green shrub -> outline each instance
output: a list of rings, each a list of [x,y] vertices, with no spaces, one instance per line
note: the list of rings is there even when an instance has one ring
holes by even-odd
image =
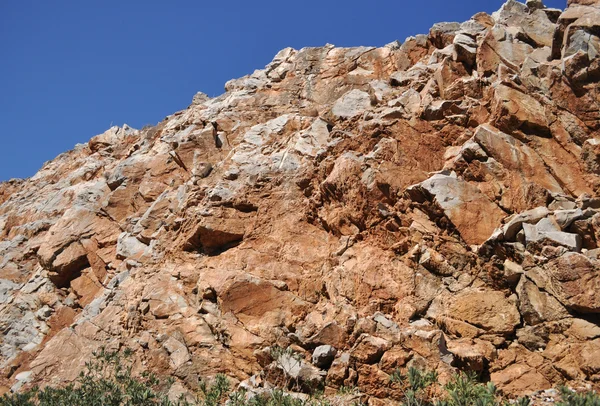
[[[460,373],[454,376],[449,383],[444,387],[448,398],[438,403],[439,406],[495,406],[499,405],[496,399],[496,389],[492,382],[485,384],[479,383],[476,374],[472,373]]]
[[[44,389],[34,388],[20,394],[6,395],[0,399],[0,406],[154,406],[188,406],[187,402],[183,401],[174,403],[169,401],[166,394],[173,381],[160,381],[155,375],[146,373],[139,377],[132,377],[132,364],[128,359],[132,353],[126,350],[122,353],[105,351],[103,348],[99,353],[95,353],[95,360],[87,363],[75,383],[62,388],[45,387]]]
[[[287,394],[280,389],[276,388],[274,390],[261,395],[254,396],[250,400],[246,400],[246,392],[242,390],[232,393],[229,397],[229,401],[228,406],[328,406],[330,405],[328,401],[324,399],[316,397],[312,397],[307,400],[300,399]]]
[[[228,377],[219,373],[210,384],[202,380],[199,389],[199,397],[192,403],[182,399],[175,402],[169,401],[167,393],[173,382],[172,380],[161,380],[152,374],[145,373],[138,377],[132,376],[132,363],[129,359],[131,353],[126,350],[122,353],[106,351],[102,349],[91,362],[87,363],[84,370],[75,383],[62,388],[33,388],[23,393],[7,395],[0,398],[0,406],[193,406],[218,406],[226,404],[230,406],[329,406],[330,402],[318,393],[306,399],[295,397],[278,388],[250,397],[245,390],[232,391]],[[443,388],[439,386],[437,373],[427,372],[410,367],[404,376],[399,369],[390,374],[390,384],[399,385],[402,391],[401,406],[509,406],[498,397],[495,386],[490,382],[481,384],[474,373],[458,373]],[[576,393],[565,387],[560,387],[561,399],[556,406],[600,406],[600,397],[594,392]],[[359,393],[358,388],[341,387],[338,393],[342,395]],[[518,406],[530,406],[529,398],[522,398],[510,404]],[[276,356],[295,355],[284,349],[275,349]],[[431,396],[436,390],[442,399],[437,401]]]
[[[600,396],[596,393],[591,391],[583,393],[577,393],[572,391],[568,388],[564,386],[559,388],[561,393],[562,401],[558,402],[556,406],[600,406]]]
[[[437,374],[435,371],[431,372],[425,372],[413,367],[409,367],[405,376],[397,368],[390,376],[390,382],[399,384],[404,386],[404,392],[402,406],[428,406],[432,404],[429,400],[429,395],[426,390],[432,385],[437,383]]]
[[[204,396],[204,399],[202,403],[203,406],[217,406],[223,403],[228,397],[230,393],[230,384],[228,379],[225,375],[221,374],[216,374],[214,385],[208,386],[203,380],[200,384],[200,388]]]

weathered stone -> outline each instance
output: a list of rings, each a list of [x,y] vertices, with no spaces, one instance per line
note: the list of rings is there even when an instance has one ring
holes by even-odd
[[[441,254],[434,250],[430,249],[426,249],[424,253],[420,256],[419,264],[423,265],[427,269],[432,272],[436,274],[446,276],[451,275],[457,270],[449,264]]]
[[[470,288],[463,290],[453,297],[447,294],[438,296],[433,302],[427,313],[428,317],[439,320],[445,317],[470,324],[479,327],[485,331],[490,333],[503,334],[509,334],[513,332],[516,327],[520,322],[520,315],[515,304],[504,296],[501,292]]]
[[[292,379],[309,388],[312,388],[320,384],[324,379],[325,373],[317,368],[307,363],[303,360],[295,356],[287,354],[282,354],[276,361],[276,366],[283,371],[287,378]]]
[[[504,271],[504,275],[508,282],[512,284],[516,284],[521,278],[521,276],[524,272],[523,267],[507,259],[503,265]]]
[[[531,96],[504,85],[500,85],[495,89],[496,115],[494,120],[496,127],[504,131],[511,132],[520,130],[526,133],[541,136],[545,136],[549,135],[549,128],[545,113],[545,110],[541,103]]]
[[[372,364],[379,362],[384,353],[389,347],[389,343],[385,339],[364,334],[357,340],[357,342],[352,349],[350,354],[352,359],[359,363]]]
[[[456,32],[461,28],[460,23],[456,22],[443,22],[441,23],[437,23],[433,25],[429,32],[429,36],[430,40],[436,47],[440,49],[444,48],[451,43],[454,38]]]
[[[248,390],[248,397],[269,392],[274,384],[308,392],[322,386],[330,403],[390,404],[401,400],[398,384],[390,382],[390,374],[411,367],[437,371],[444,383],[457,368],[479,370],[509,397],[560,385],[596,387],[600,373],[596,316],[599,311],[600,173],[598,83],[600,76],[598,0],[572,0],[565,11],[545,8],[540,1],[509,1],[494,14],[478,13],[468,22],[437,24],[429,32],[381,47],[338,48],[332,45],[282,50],[265,68],[226,84],[226,93],[212,99],[199,92],[188,107],[141,131],[117,126],[47,163],[31,178],[0,183],[0,381],[0,392],[32,386],[65,386],[74,381],[96,349],[132,348],[134,374],[144,370],[176,378],[169,397],[194,393],[198,380],[224,373]],[[335,398],[334,388],[357,386],[362,394]],[[293,395],[307,401],[307,393]]]
[[[432,195],[437,203],[459,231],[463,239],[470,244],[480,244],[487,240],[505,215],[500,208],[492,202],[475,187],[470,184],[455,177],[441,174],[437,174],[411,189],[422,188]]]
[[[500,389],[509,393],[513,393],[521,395],[529,394],[537,390],[545,389],[551,387],[551,383],[538,371],[534,368],[525,364],[519,363],[518,364],[514,364],[501,371],[492,373],[491,376],[492,381],[496,383]]]
[[[589,340],[594,339],[600,337],[600,327],[592,323],[582,319],[573,319],[572,324],[566,332],[566,334],[575,336],[577,338],[583,340]]]
[[[170,336],[163,344],[163,346],[167,351],[169,353],[171,362],[174,369],[179,368],[187,363],[191,358],[188,349],[185,344],[176,339]]]
[[[129,259],[138,260],[145,255],[149,254],[149,246],[141,242],[136,238],[127,233],[123,233],[119,235],[117,243],[117,257],[124,259]]]
[[[312,355],[312,360],[313,364],[320,368],[327,368],[332,362],[337,354],[337,350],[333,347],[329,345],[325,345],[315,348]]]
[[[522,228],[523,224],[535,224],[545,217],[549,214],[549,210],[545,207],[537,207],[539,208],[532,209],[519,214],[510,219],[510,221],[505,224],[502,229],[504,237],[509,241],[514,241],[517,234]]]
[[[570,317],[570,315],[558,300],[547,293],[540,291],[537,286],[526,278],[521,278],[520,282],[516,289],[516,292],[519,298],[519,310],[525,322],[530,325],[534,325],[548,321],[554,321]]]
[[[184,249],[189,250],[197,249],[209,252],[227,248],[240,242],[243,238],[248,224],[254,216],[250,213],[242,213],[236,210],[230,209],[225,209],[211,215],[200,217],[197,225],[194,225],[185,242]]]
[[[599,288],[600,280],[600,273],[596,264],[582,254],[572,253],[567,253],[559,258],[548,263],[545,268],[550,278],[545,287],[546,290],[551,292],[565,307],[584,313],[596,313],[600,312],[600,292]]]
[[[523,224],[523,228],[525,232],[525,239],[527,243],[541,243],[546,242],[563,246],[570,250],[580,252],[582,243],[580,236],[576,234],[550,230],[549,231],[547,226],[546,229],[538,229],[537,225]]]
[[[486,341],[478,340],[473,341],[469,339],[461,339],[457,340],[452,340],[447,343],[447,348],[450,353],[454,355],[456,365],[464,369],[475,371],[482,371],[488,363],[496,358],[496,350],[492,344]]]
[[[585,141],[581,154],[581,157],[588,171],[596,174],[600,174],[600,139],[592,138]]]
[[[477,54],[477,43],[471,36],[459,33],[459,34],[455,36],[453,41],[455,54],[455,60],[461,62],[465,63],[469,67],[475,65]]]
[[[334,105],[332,109],[332,114],[341,118],[351,118],[361,114],[370,108],[371,103],[371,99],[368,93],[355,89],[342,96]]]
[[[343,385],[344,382],[348,376],[348,370],[350,362],[350,353],[343,353],[337,358],[333,362],[329,368],[326,380],[328,384],[339,386]]]

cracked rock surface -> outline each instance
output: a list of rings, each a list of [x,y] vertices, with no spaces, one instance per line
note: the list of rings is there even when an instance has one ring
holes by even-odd
[[[570,0],[565,11],[545,8],[540,1],[509,1],[493,15],[480,13],[463,23],[437,23],[429,33],[381,47],[340,48],[333,46],[281,50],[266,68],[225,84],[226,93],[213,99],[199,92],[189,107],[148,128],[114,127],[45,164],[33,178],[0,183],[0,393],[34,384],[72,383],[96,349],[134,349],[135,371],[150,370],[175,377],[182,388],[197,387],[198,378],[224,372],[237,382],[265,382],[288,364],[305,386],[324,384],[328,390],[356,386],[376,403],[395,396],[387,384],[394,369],[414,365],[438,371],[441,381],[458,369],[479,371],[510,397],[560,386],[600,388],[600,3],[596,0]],[[269,347],[293,348],[300,358],[270,358]]]

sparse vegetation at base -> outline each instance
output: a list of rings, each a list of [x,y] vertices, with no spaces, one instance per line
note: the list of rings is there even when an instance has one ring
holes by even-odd
[[[32,388],[21,393],[8,394],[0,398],[0,406],[221,406],[332,406],[343,405],[345,397],[358,397],[361,391],[356,387],[340,387],[335,397],[327,399],[319,391],[309,397],[302,394],[288,393],[279,388],[252,393],[244,389],[233,390],[229,378],[219,373],[210,382],[201,381],[197,393],[192,395],[193,400],[182,396],[176,400],[170,400],[168,394],[173,383],[173,379],[161,379],[152,373],[144,373],[134,377],[132,370],[131,353],[126,350],[122,353],[103,350],[95,354],[95,359],[87,363],[76,383],[60,388]],[[445,385],[440,385],[436,372],[428,372],[410,367],[404,373],[398,369],[390,375],[390,382],[397,384],[404,395],[398,406],[528,406],[532,403],[527,397],[510,402],[500,397],[493,383],[480,383],[475,373],[458,373]],[[577,393],[566,387],[560,387],[561,400],[557,402],[557,406],[600,406],[600,396],[594,392]],[[350,405],[363,405],[359,401],[353,400]]]
[[[596,392],[590,391],[583,393],[577,393],[566,387],[563,386],[559,388],[561,393],[562,401],[557,403],[557,406],[600,406],[600,396]]]

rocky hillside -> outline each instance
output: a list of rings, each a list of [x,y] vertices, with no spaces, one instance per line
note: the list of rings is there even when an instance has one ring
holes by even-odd
[[[133,348],[136,371],[149,370],[176,377],[176,394],[197,386],[198,379],[221,373],[255,391],[269,384],[292,349],[304,358],[287,372],[297,378],[303,391],[324,384],[326,394],[354,385],[377,406],[399,396],[389,384],[392,372],[410,366],[437,371],[442,381],[458,369],[477,371],[510,397],[567,384],[579,389],[600,387],[600,0],[571,0],[564,11],[546,8],[537,0],[521,3],[510,0],[495,14],[479,13],[464,23],[437,23],[428,33],[382,47],[283,49],[265,69],[226,83],[226,94],[212,99],[198,92],[190,106],[150,128],[115,127],[45,164],[33,178],[0,183],[0,384],[3,392],[38,385],[71,383],[97,348]]]

